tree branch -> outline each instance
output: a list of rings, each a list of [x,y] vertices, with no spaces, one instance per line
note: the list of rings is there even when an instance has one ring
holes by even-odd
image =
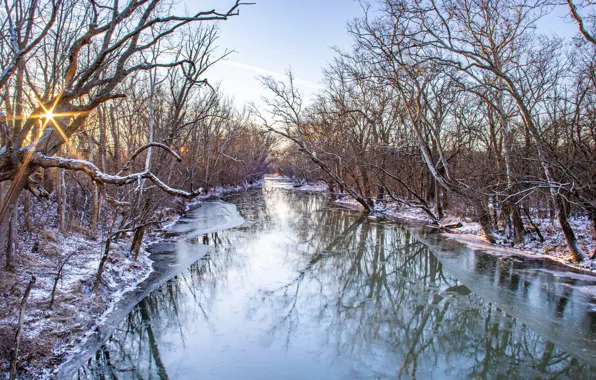
[[[572,0],[566,0],[567,4],[568,4],[571,15],[576,22],[578,27],[579,32],[581,33],[584,38],[593,44],[596,44],[596,38],[589,33],[586,29],[582,18],[579,14],[575,5]]]
[[[193,199],[202,193],[202,189],[192,190],[189,192],[173,188],[166,184],[150,171],[135,173],[124,176],[105,174],[89,161],[73,159],[67,159],[59,157],[50,157],[31,150],[31,148],[24,148],[20,151],[24,159],[26,155],[30,155],[30,164],[45,168],[55,167],[75,171],[81,171],[85,173],[94,181],[100,184],[111,184],[121,186],[136,182],[142,179],[148,179],[165,192],[172,195],[188,199]]]

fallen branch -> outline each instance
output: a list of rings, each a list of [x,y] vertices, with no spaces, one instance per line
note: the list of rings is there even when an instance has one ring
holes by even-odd
[[[51,297],[49,305],[49,309],[52,309],[55,301],[55,296],[57,289],[58,283],[62,277],[64,267],[73,255],[75,255],[80,247],[77,248],[63,260],[62,261],[58,263],[56,276],[54,279],[53,287],[51,293]]]

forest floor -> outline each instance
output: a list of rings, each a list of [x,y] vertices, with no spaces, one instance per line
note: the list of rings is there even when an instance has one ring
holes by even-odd
[[[136,259],[130,256],[132,233],[127,234],[111,245],[109,257],[102,276],[102,283],[97,293],[92,292],[105,242],[106,232],[100,229],[94,238],[89,236],[89,231],[71,226],[68,233],[62,234],[57,227],[57,214],[55,204],[49,203],[36,205],[30,209],[39,211],[29,217],[28,228],[20,228],[17,240],[17,268],[28,268],[19,272],[4,271],[0,281],[0,379],[8,378],[9,360],[18,321],[19,307],[26,288],[33,275],[36,279],[26,305],[19,354],[19,378],[49,378],[53,370],[63,361],[65,356],[80,346],[93,331],[101,326],[106,317],[112,312],[114,306],[128,292],[134,289],[149,276],[153,269],[147,247],[162,237],[165,227],[153,229],[146,234],[141,251]],[[186,207],[205,199],[246,190],[246,187],[238,186],[216,189],[196,199]],[[174,209],[164,209],[159,211],[163,218],[162,225],[174,223],[182,214]],[[51,296],[59,266],[64,263],[62,273],[56,288],[54,304],[50,309]]]
[[[532,220],[538,228],[544,240],[543,243],[524,215],[523,219],[526,231],[523,242],[514,245],[507,240],[504,231],[498,231],[494,236],[498,239],[496,244],[489,243],[484,236],[480,224],[471,220],[469,216],[460,216],[447,212],[440,225],[444,231],[442,235],[465,244],[474,249],[481,249],[490,253],[501,254],[512,254],[538,256],[545,256],[572,267],[596,273],[596,259],[590,259],[579,262],[574,262],[573,257],[569,251],[564,237],[556,220],[548,218],[541,218],[536,215],[532,216]],[[377,208],[375,214],[405,221],[432,225],[432,219],[419,208],[405,207],[395,202],[388,202],[385,206]],[[591,223],[587,216],[573,215],[570,219],[570,223],[576,235],[579,245],[589,257],[596,248],[596,236],[593,236]],[[343,196],[334,203],[352,208],[359,208],[360,206],[353,198]]]

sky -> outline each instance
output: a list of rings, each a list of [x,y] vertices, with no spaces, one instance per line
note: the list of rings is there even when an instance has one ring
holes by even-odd
[[[242,7],[238,16],[220,23],[220,34],[219,47],[236,51],[224,62],[220,62],[206,73],[210,83],[221,81],[224,91],[233,96],[239,106],[248,101],[259,102],[263,90],[256,77],[260,75],[269,75],[282,77],[290,67],[301,92],[307,97],[318,90],[322,76],[322,69],[334,58],[333,46],[348,50],[351,45],[351,40],[347,32],[346,25],[348,21],[361,15],[362,11],[359,4],[352,0],[247,0],[257,4]],[[235,2],[228,0],[186,0],[188,10],[214,8],[223,10]]]
[[[225,92],[233,96],[236,104],[240,107],[246,102],[259,102],[264,90],[256,77],[260,75],[272,75],[282,79],[287,69],[291,68],[299,88],[307,100],[320,88],[323,68],[334,59],[333,46],[348,51],[353,44],[346,27],[348,21],[361,16],[363,12],[358,2],[353,0],[246,0],[257,4],[241,7],[240,15],[219,23],[220,31],[219,47],[236,51],[226,59],[210,69],[206,74],[210,83],[220,82]],[[560,7],[541,22],[540,28],[547,32],[551,32],[568,37],[575,34],[575,26],[562,20],[567,13],[566,7]],[[182,6],[186,7],[189,12],[214,8],[223,11],[229,8],[235,2],[232,0],[183,0]]]

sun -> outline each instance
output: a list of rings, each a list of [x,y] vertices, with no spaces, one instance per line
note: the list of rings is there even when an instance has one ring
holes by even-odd
[[[43,113],[40,112],[36,117],[40,119],[45,119],[42,126],[44,130],[49,124],[57,131],[66,143],[69,143],[69,139],[68,137],[55,118],[64,117],[69,117],[75,115],[71,113],[53,113],[56,106],[61,97],[61,92],[56,98],[51,106],[47,108],[39,98],[38,101]]]
[[[59,114],[55,114],[53,111],[54,107],[46,108],[41,103],[41,106],[44,112],[39,115],[39,118],[45,119],[43,126],[44,130],[48,124],[52,124],[55,130],[59,133],[66,143],[70,142],[69,141],[68,137],[57,122],[55,118],[63,115]]]
[[[51,120],[53,121],[55,114],[54,114],[52,109],[47,109],[49,110],[45,110],[46,112],[40,116],[43,118],[44,118],[49,121]]]

